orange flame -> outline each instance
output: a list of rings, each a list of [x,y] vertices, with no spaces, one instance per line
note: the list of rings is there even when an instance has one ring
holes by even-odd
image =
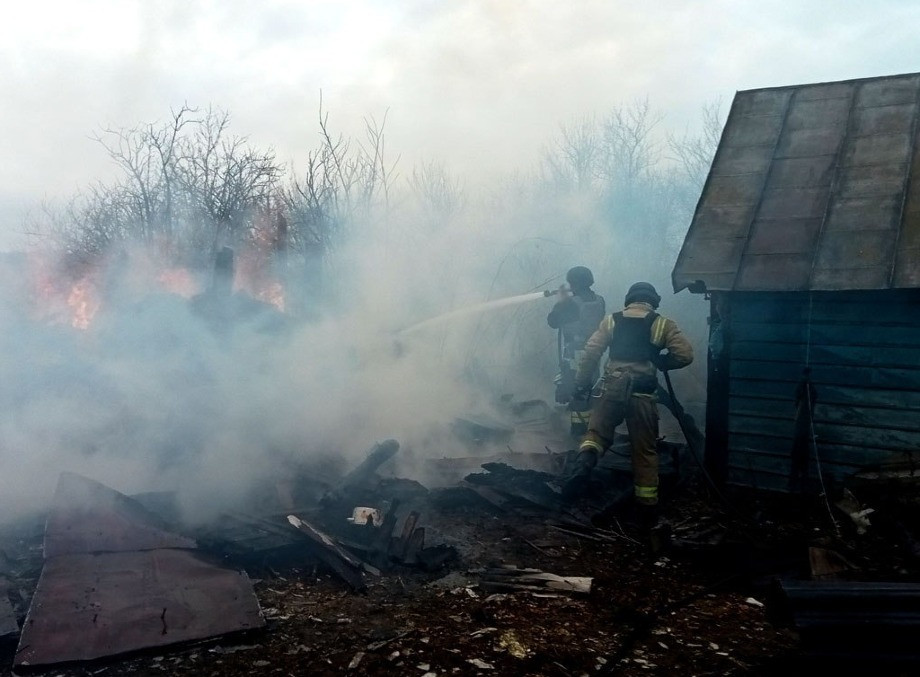
[[[163,289],[169,292],[186,298],[190,298],[199,292],[199,285],[192,273],[184,268],[172,268],[161,271],[157,277],[157,281]]]
[[[67,305],[71,308],[72,316],[71,325],[76,329],[87,330],[100,307],[100,303],[98,299],[95,286],[89,278],[85,277],[73,285],[67,299]]]
[[[256,293],[256,298],[264,302],[272,305],[281,312],[285,312],[285,301],[284,288],[280,282],[275,281],[268,284]]]

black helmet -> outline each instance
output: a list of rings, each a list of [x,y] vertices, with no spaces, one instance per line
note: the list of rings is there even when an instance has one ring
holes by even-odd
[[[630,287],[627,293],[624,302],[624,306],[634,302],[645,302],[650,304],[653,308],[657,308],[660,304],[661,298],[652,284],[645,282],[637,282]]]
[[[594,284],[594,279],[591,271],[587,267],[581,266],[577,266],[568,270],[566,274],[566,281],[573,290],[587,289]]]

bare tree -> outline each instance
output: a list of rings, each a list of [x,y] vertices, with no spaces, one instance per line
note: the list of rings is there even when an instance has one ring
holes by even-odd
[[[628,184],[647,176],[658,164],[661,156],[659,144],[653,134],[662,119],[662,114],[655,112],[651,107],[647,98],[626,106],[617,107],[601,122],[603,145],[600,166],[601,173],[610,182]]]
[[[175,170],[188,203],[187,207],[192,217],[191,223],[199,225],[197,231],[188,233],[194,247],[211,254],[222,244],[235,243],[246,237],[254,215],[259,209],[267,207],[271,199],[278,191],[283,168],[277,163],[273,150],[259,150],[251,147],[245,137],[231,135],[228,131],[230,120],[229,113],[209,109],[195,126],[193,134],[181,140]]]
[[[571,123],[560,125],[560,132],[551,149],[544,153],[543,164],[548,174],[549,181],[565,190],[585,191],[596,187],[598,183],[602,149],[600,130],[595,118],[586,116]]]
[[[719,143],[724,122],[721,113],[721,100],[715,100],[704,105],[701,114],[701,124],[698,132],[694,133],[687,131],[681,136],[670,134],[666,142],[673,158],[689,181],[689,194],[685,199],[690,202],[684,207],[691,211],[707,177],[714,155]]]
[[[357,141],[333,132],[329,123],[329,116],[320,100],[318,124],[321,144],[308,154],[302,175],[295,173],[288,186],[279,193],[286,206],[290,248],[303,260],[308,286],[318,290],[322,285],[321,279],[327,256],[337,242],[345,239],[353,228],[369,225],[382,214],[385,219],[389,208],[391,186],[397,175],[396,168],[399,158],[390,163],[386,158],[385,134],[386,114],[380,124],[373,118],[365,118],[365,139]]]
[[[427,161],[413,168],[409,181],[410,186],[427,217],[440,224],[448,220],[461,210],[466,200],[460,180],[452,175],[448,169],[441,163],[433,161]]]

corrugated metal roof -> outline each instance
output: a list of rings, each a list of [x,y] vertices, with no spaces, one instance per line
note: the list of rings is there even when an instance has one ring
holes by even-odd
[[[776,291],[908,288],[920,287],[920,145],[918,141],[918,112],[920,108],[920,73],[895,76],[737,92],[713,163],[671,278],[676,292],[688,287],[695,291],[713,290]]]

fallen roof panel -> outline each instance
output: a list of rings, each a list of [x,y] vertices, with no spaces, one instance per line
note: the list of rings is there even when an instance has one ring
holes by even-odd
[[[138,502],[102,484],[76,474],[61,473],[45,529],[44,554],[46,558],[67,554],[101,552],[118,552],[148,550],[163,548],[196,548],[195,540],[171,532],[163,520]]]
[[[165,549],[132,552],[62,555],[46,561],[24,625],[15,661],[15,667],[38,666],[95,659],[261,627],[265,622],[247,574],[207,564],[190,551]]]

